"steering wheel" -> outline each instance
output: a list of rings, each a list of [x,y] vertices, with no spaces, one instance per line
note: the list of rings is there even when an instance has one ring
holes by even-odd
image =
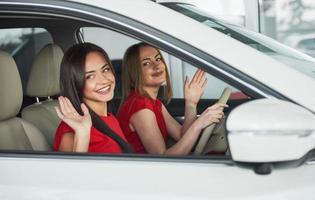
[[[196,146],[194,153],[194,155],[200,155],[203,153],[207,143],[208,143],[209,139],[210,139],[211,135],[215,129],[218,123],[219,125],[220,123],[221,122],[214,124],[212,124],[207,127],[202,131],[201,136]],[[221,103],[226,104],[230,96],[231,92],[232,92],[230,88],[226,87],[228,88],[225,88],[220,97],[218,101],[218,103]]]

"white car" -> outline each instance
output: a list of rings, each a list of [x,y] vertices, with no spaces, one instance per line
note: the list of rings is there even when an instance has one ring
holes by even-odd
[[[77,199],[135,199],[139,200],[168,199],[251,199],[315,199],[315,63],[314,59],[264,36],[218,20],[201,12],[195,7],[188,4],[155,2],[147,0],[128,1],[120,0],[76,0],[71,1],[51,0],[12,0],[0,2],[0,117],[0,199]],[[228,101],[230,107],[225,111],[226,117],[219,128],[215,128],[214,133],[204,131],[193,152],[187,156],[167,156],[132,154],[113,155],[109,154],[65,153],[52,151],[54,132],[59,122],[53,110],[59,90],[58,78],[59,74],[58,67],[64,51],[72,45],[84,41],[94,42],[108,51],[116,70],[118,86],[120,82],[120,64],[123,53],[129,45],[141,41],[147,42],[160,48],[165,55],[170,71],[175,97],[168,106],[170,113],[179,119],[183,116],[184,100],[181,92],[184,75],[190,75],[199,67],[208,73],[208,88],[198,106],[198,112],[217,101],[224,88],[229,87],[233,91]],[[209,153],[207,148],[221,147],[228,148],[227,153],[217,155]],[[115,94],[118,103],[120,91],[118,87]]]

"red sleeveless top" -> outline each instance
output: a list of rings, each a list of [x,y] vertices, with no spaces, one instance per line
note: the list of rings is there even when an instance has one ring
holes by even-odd
[[[119,145],[112,139],[106,135],[96,129],[96,128],[92,127],[91,129],[90,136],[90,142],[88,150],[88,152],[107,153],[122,153],[122,151]],[[119,136],[123,139],[126,140],[118,122],[114,115],[108,112],[108,116],[100,116],[103,121]],[[58,151],[61,140],[62,137],[64,133],[70,132],[74,132],[72,128],[62,121],[57,129],[54,142],[54,151]]]
[[[168,134],[167,133],[165,121],[162,112],[162,103],[159,99],[153,100],[147,97],[141,96],[138,92],[132,91],[123,103],[119,110],[118,115],[117,113],[117,118],[124,133],[128,141],[133,148],[136,153],[147,153],[142,143],[140,138],[136,132],[131,131],[129,126],[130,122],[130,118],[131,118],[133,114],[143,109],[148,109],[152,111],[155,115],[158,126],[163,137],[166,142]]]

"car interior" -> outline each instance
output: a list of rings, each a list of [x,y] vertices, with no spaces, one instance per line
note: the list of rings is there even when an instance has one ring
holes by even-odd
[[[54,17],[31,15],[8,15],[0,16],[0,35],[4,30],[23,29],[31,29],[30,33],[25,34],[16,39],[23,40],[12,50],[8,50],[10,45],[0,40],[0,89],[1,93],[0,102],[0,150],[22,150],[51,151],[54,139],[55,132],[60,120],[55,112],[54,108],[58,103],[57,99],[59,92],[59,70],[63,54],[71,45],[82,41],[82,36],[79,30],[82,27],[94,27],[98,25],[72,19],[63,19]],[[208,152],[219,152],[223,155],[227,155],[228,144],[226,138],[225,117],[211,132],[211,141],[207,138],[201,150],[194,150],[196,155],[205,154],[212,155]],[[115,97],[112,103],[112,108],[111,112],[116,113],[120,103],[121,89],[121,58],[115,59],[111,60],[115,69],[116,81]],[[173,98],[167,107],[172,116],[181,121],[184,115],[184,98]],[[246,95],[243,90],[240,96],[232,92],[230,98],[225,97],[228,102],[229,107],[225,110],[226,116],[235,107],[245,102],[250,101],[253,97]],[[199,101],[197,112],[201,113],[204,109],[218,101],[218,99],[204,98]],[[45,31],[36,32],[37,28]],[[171,146],[172,141],[168,142]]]
[[[33,125],[17,116],[17,115],[21,108],[22,100],[22,86],[21,81],[17,67],[11,55],[1,50],[0,55],[0,61],[1,65],[0,67],[1,73],[0,77],[1,83],[0,90],[2,95],[1,99],[0,132],[0,143],[1,149],[16,150],[50,150],[49,146],[43,134]]]
[[[36,98],[36,102],[23,108],[21,114],[22,118],[31,123],[35,125],[45,136],[50,146],[52,147],[54,141],[54,137],[56,130],[60,122],[60,118],[56,117],[56,113],[54,107],[59,105],[56,99],[50,98],[59,94],[60,90],[59,85],[59,73],[61,61],[63,56],[63,52],[59,46],[54,44],[48,44],[43,47],[35,58],[30,70],[29,77],[26,88],[25,95],[31,98]]]

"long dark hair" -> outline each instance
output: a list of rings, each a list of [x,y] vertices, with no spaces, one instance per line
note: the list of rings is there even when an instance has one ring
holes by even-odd
[[[107,54],[104,49],[94,44],[90,43],[82,43],[74,45],[67,50],[62,60],[60,72],[60,85],[61,95],[67,97],[71,102],[74,107],[79,114],[84,115],[80,105],[83,103],[83,91],[85,83],[85,65],[86,57],[89,53],[94,52],[98,52],[102,54],[106,60],[113,73],[114,73],[114,69]],[[117,135],[93,110],[89,108],[89,110],[92,120],[92,125],[101,132],[106,135],[110,137],[119,144],[121,148],[124,153],[128,153],[132,152],[130,147],[128,143]]]

